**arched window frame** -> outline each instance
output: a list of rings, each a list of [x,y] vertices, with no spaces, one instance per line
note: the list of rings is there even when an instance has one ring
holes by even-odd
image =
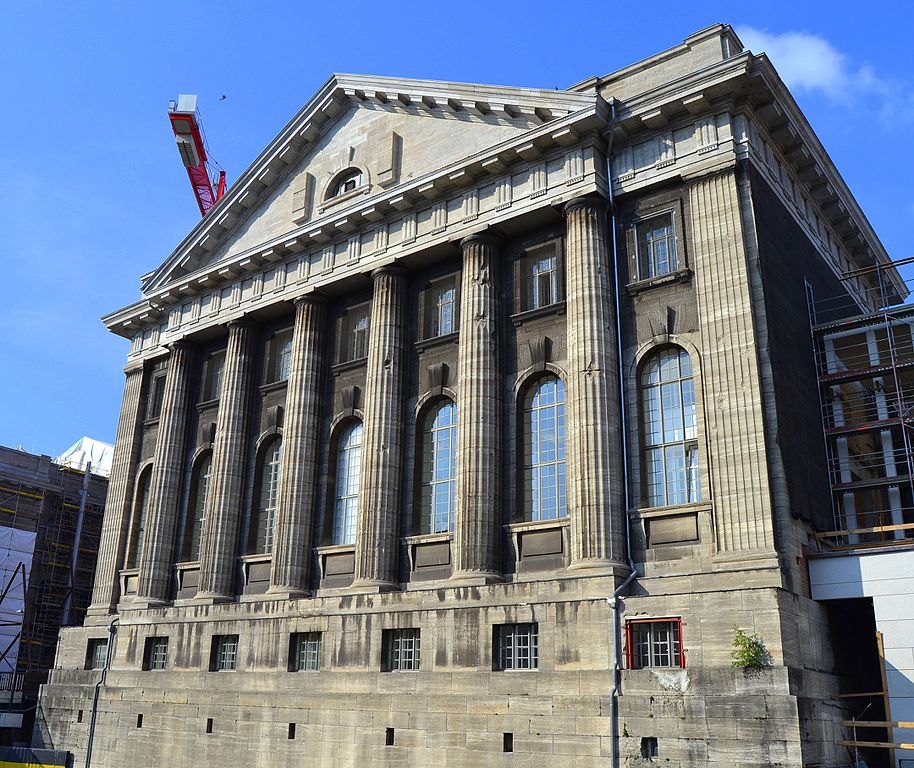
[[[638,368],[638,396],[642,506],[650,508],[700,503],[702,498],[701,481],[701,458],[698,434],[696,377],[693,360],[688,350],[676,344],[667,344],[653,349],[642,359]]]
[[[528,521],[540,521],[558,519],[567,516],[567,491],[565,409],[565,386],[563,378],[554,372],[538,374],[522,388],[518,411],[520,416],[518,463],[520,469],[522,518]]]
[[[261,445],[258,455],[255,490],[252,502],[252,512],[248,540],[248,554],[271,554],[273,549],[278,511],[278,502],[283,466],[282,437],[276,434]]]
[[[367,190],[369,182],[368,170],[358,165],[352,165],[336,174],[327,185],[323,199],[325,205],[329,205],[338,200],[345,199]]]
[[[212,472],[212,449],[205,449],[197,456],[194,462],[191,477],[191,485],[183,527],[181,550],[179,554],[179,560],[183,562],[199,561],[206,516],[206,508],[211,488]]]
[[[426,404],[419,416],[419,441],[417,501],[420,515],[419,524],[422,533],[446,533],[453,530],[456,493],[456,473],[457,407],[452,399],[443,397]]]
[[[137,569],[141,555],[144,531],[149,509],[152,466],[151,462],[140,470],[135,486],[134,499],[131,521],[131,528],[125,560],[125,569]]]
[[[360,419],[352,418],[338,425],[332,443],[332,476],[329,512],[329,540],[331,545],[351,545],[355,543],[358,523],[358,509],[361,486],[363,424]]]

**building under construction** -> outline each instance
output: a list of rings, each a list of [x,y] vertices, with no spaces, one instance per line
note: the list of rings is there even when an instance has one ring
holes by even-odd
[[[0,744],[28,743],[39,686],[54,662],[59,627],[81,624],[91,597],[108,477],[98,473],[104,466],[91,467],[86,473],[84,462],[57,463],[49,457],[0,446],[0,710]]]

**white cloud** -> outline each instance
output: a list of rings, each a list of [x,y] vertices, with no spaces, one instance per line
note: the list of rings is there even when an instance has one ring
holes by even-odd
[[[749,26],[737,26],[736,31],[746,47],[755,53],[766,53],[788,87],[795,91],[820,92],[833,101],[853,106],[866,97],[885,122],[891,123],[914,118],[914,98],[911,87],[880,75],[872,66],[857,63],[822,36],[806,32],[794,31],[775,33]]]

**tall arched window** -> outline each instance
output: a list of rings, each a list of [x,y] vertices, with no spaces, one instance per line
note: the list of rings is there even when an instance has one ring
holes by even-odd
[[[426,411],[422,424],[422,440],[420,505],[423,529],[431,534],[453,530],[456,481],[456,444],[457,416],[455,403],[448,401],[442,401]]]
[[[137,567],[142,549],[143,537],[149,504],[150,490],[151,467],[147,467],[142,473],[137,484],[137,488],[134,501],[133,518],[125,565],[128,569]]]
[[[566,495],[565,438],[565,394],[563,381],[556,376],[550,375],[537,380],[528,390],[523,405],[523,428],[522,433],[524,504],[525,518],[534,521],[553,519],[565,516],[567,512]]]
[[[206,508],[210,487],[212,464],[212,453],[207,451],[196,463],[193,470],[191,486],[191,494],[186,515],[180,559],[184,561],[195,561],[199,559],[202,533],[205,520]]]
[[[353,422],[344,428],[338,439],[336,458],[335,491],[333,513],[332,544],[355,544],[358,515],[358,502],[360,483],[362,432],[363,430],[361,422]]]
[[[277,437],[270,442],[262,452],[257,475],[258,485],[255,497],[255,511],[252,517],[249,540],[249,552],[255,554],[268,554],[272,552],[275,535],[279,490],[282,468],[282,439]]]
[[[653,355],[645,364],[641,376],[642,440],[643,471],[646,506],[665,506],[698,502],[701,498],[694,387],[690,356],[680,347],[666,347]]]

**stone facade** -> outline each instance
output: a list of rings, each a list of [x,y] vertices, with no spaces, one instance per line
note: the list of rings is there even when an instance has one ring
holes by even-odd
[[[560,92],[336,75],[294,118],[161,267],[144,278],[142,300],[104,318],[110,329],[132,341],[95,597],[85,627],[65,630],[42,702],[35,740],[83,756],[92,737],[93,765],[114,767],[136,757],[153,764],[513,766],[679,765],[831,765],[839,762],[842,673],[828,638],[835,619],[804,589],[804,547],[819,505],[830,505],[818,465],[801,477],[781,448],[806,440],[781,412],[801,402],[818,409],[817,383],[785,375],[812,362],[795,339],[809,329],[771,310],[782,291],[841,286],[866,309],[863,280],[838,281],[848,268],[889,258],[767,59],[744,50],[730,28],[717,25],[650,59]],[[689,417],[656,439],[645,410],[660,358]],[[752,676],[729,666],[736,626],[764,639],[773,667]],[[91,698],[101,671],[87,668],[88,649],[109,636],[110,664],[94,711]],[[771,278],[787,228],[794,259],[784,288]]]

